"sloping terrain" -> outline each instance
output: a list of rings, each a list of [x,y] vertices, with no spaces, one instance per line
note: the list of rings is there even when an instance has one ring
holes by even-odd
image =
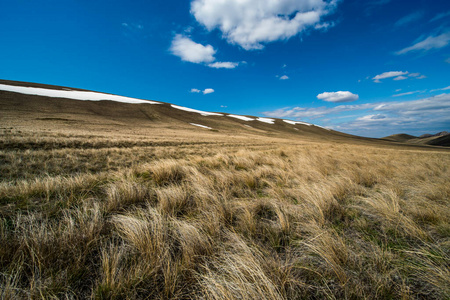
[[[411,135],[405,134],[393,134],[395,135],[388,136],[383,138],[383,139],[398,142],[406,142],[413,139],[416,139],[417,137]]]
[[[450,135],[444,131],[443,133],[439,133],[434,135],[428,134],[418,137],[406,134],[397,134],[385,137],[381,140],[386,140],[396,142],[406,143],[418,145],[432,145],[437,146],[450,147]]]
[[[271,137],[292,139],[295,144],[300,138],[319,140],[346,141],[350,140],[357,143],[366,143],[389,144],[372,139],[363,138],[342,133],[306,123],[278,119],[260,118],[249,116],[242,116],[220,113],[196,112],[195,110],[181,107],[167,103],[149,104],[144,103],[138,104],[123,103],[115,101],[82,101],[65,98],[51,97],[12,92],[7,90],[7,86],[31,87],[47,90],[70,91],[84,91],[70,88],[60,87],[38,84],[0,80],[0,105],[2,113],[2,126],[7,127],[28,127],[50,130],[86,130],[94,132],[101,130],[114,130],[119,127],[122,132],[128,132],[132,134],[145,134],[150,129],[153,135],[156,128],[180,131],[195,132],[202,136],[206,136],[213,139],[232,134],[234,136],[258,138]],[[107,98],[112,95],[97,93]]]

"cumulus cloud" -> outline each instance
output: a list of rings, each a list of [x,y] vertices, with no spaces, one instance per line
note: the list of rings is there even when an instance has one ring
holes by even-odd
[[[204,95],[212,93],[214,93],[214,89],[210,88],[208,88],[202,91],[198,89],[194,88],[193,88],[189,91],[192,93],[203,93]]]
[[[388,71],[390,72],[385,72],[381,74],[377,75],[371,79],[375,80],[373,81],[376,82],[382,82],[379,80],[393,77],[397,77],[408,74],[410,72],[404,71],[406,72],[400,71]]]
[[[209,66],[209,67],[218,69],[223,68],[228,69],[232,69],[236,68],[239,64],[240,63],[232,62],[215,62],[207,65]]]
[[[203,94],[206,94],[204,95],[209,94],[216,92],[215,91],[215,90],[211,88],[206,88],[208,89],[203,90]]]
[[[340,91],[336,92],[325,92],[318,95],[317,94],[317,99],[322,100],[328,102],[340,103],[341,102],[348,102],[355,101],[359,99],[359,96],[348,91]]]
[[[208,0],[194,0],[191,4],[191,13],[199,23],[203,25],[210,31],[217,28],[222,32],[223,37],[227,39],[229,43],[237,44],[247,50],[260,49],[264,48],[263,44],[279,40],[286,40],[309,28],[313,28],[317,25],[319,30],[331,26],[321,22],[321,18],[326,15],[332,13],[338,1],[310,0],[306,1],[292,0],[265,1],[255,0],[230,0],[226,1]]]
[[[407,79],[407,77],[403,76],[399,76],[397,77],[396,77],[392,80],[398,81]]]
[[[209,67],[218,69],[222,68],[229,69],[234,69],[240,64],[236,62],[215,62],[216,58],[214,56],[217,51],[210,45],[205,46],[197,43],[193,41],[188,37],[184,36],[178,33],[174,38],[171,45],[170,50],[174,56],[175,55],[179,57],[184,61],[186,61],[199,64],[202,63]]]
[[[284,75],[279,78],[281,80],[286,80],[290,78],[286,75]]]
[[[395,24],[396,27],[407,25],[407,24],[418,20],[422,18],[423,14],[424,13],[420,11],[408,15],[398,20]]]
[[[207,63],[212,62],[216,59],[214,57],[216,50],[210,45],[205,46],[201,44],[196,43],[189,38],[179,34],[177,34],[173,40],[171,45],[170,50],[173,54],[179,57],[184,61],[195,63]]]
[[[425,52],[426,51],[433,49],[439,49],[447,46],[450,42],[450,32],[446,32],[436,36],[430,36],[415,44],[409,47],[407,47],[401,50],[396,52],[397,55],[400,55],[405,54],[410,52],[421,51]]]

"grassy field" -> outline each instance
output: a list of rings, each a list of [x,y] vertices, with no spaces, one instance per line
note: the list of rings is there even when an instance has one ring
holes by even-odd
[[[203,134],[160,129],[152,134],[96,131],[95,135],[81,130],[60,129],[56,124],[52,130],[15,126],[1,129],[0,172],[0,287],[2,299],[30,298],[35,299],[262,299],[348,298],[443,299],[450,297],[450,151],[443,149],[322,141],[318,139],[295,139]]]

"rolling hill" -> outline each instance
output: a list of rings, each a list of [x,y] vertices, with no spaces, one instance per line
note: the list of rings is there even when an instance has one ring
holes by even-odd
[[[305,139],[312,140],[350,142],[360,144],[390,145],[389,141],[407,141],[405,137],[386,138],[382,140],[359,137],[324,128],[320,126],[303,122],[271,118],[263,118],[222,113],[205,112],[168,103],[137,99],[73,88],[14,81],[0,80],[0,103],[2,115],[2,125],[6,127],[29,128],[58,131],[70,130],[75,131],[85,131],[93,133],[105,131],[118,131],[131,135],[161,135],[165,134],[182,136],[193,133],[208,139],[219,139],[232,135],[236,139],[262,139],[266,137],[288,139],[295,143]],[[442,146],[440,142],[431,145]]]
[[[446,132],[441,132],[433,135],[431,134],[426,134],[419,137],[414,136],[406,134],[397,134],[389,136],[383,138],[383,140],[387,140],[389,141],[405,143],[417,145],[432,145],[437,146],[450,147],[450,134]]]

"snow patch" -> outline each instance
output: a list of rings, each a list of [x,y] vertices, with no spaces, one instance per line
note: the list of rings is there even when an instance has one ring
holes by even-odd
[[[174,105],[172,104],[171,106],[174,108],[185,111],[197,113],[201,114],[203,116],[223,116],[223,114],[208,112],[198,110],[185,107]]]
[[[324,127],[319,125],[313,124],[314,126],[319,127],[326,130],[330,131],[332,129]]]
[[[260,117],[255,120],[257,120],[261,122],[267,123],[270,124],[274,124],[275,120],[270,118],[264,118]]]
[[[86,91],[62,90],[55,90],[51,89],[39,88],[16,86],[12,86],[8,85],[0,84],[0,90],[24,94],[50,97],[59,98],[64,98],[76,100],[82,100],[95,101],[108,100],[125,103],[140,104],[138,103],[155,104],[161,104],[158,102],[126,97],[122,96]]]
[[[282,120],[285,122],[292,125],[300,124],[303,125],[311,126],[312,124],[304,122],[297,121],[287,120]]]
[[[228,115],[226,116],[238,119],[245,121],[254,121],[255,119],[249,117],[238,115]]]
[[[190,125],[191,125],[207,129],[212,129],[212,128],[207,126],[193,123],[190,123]]]

